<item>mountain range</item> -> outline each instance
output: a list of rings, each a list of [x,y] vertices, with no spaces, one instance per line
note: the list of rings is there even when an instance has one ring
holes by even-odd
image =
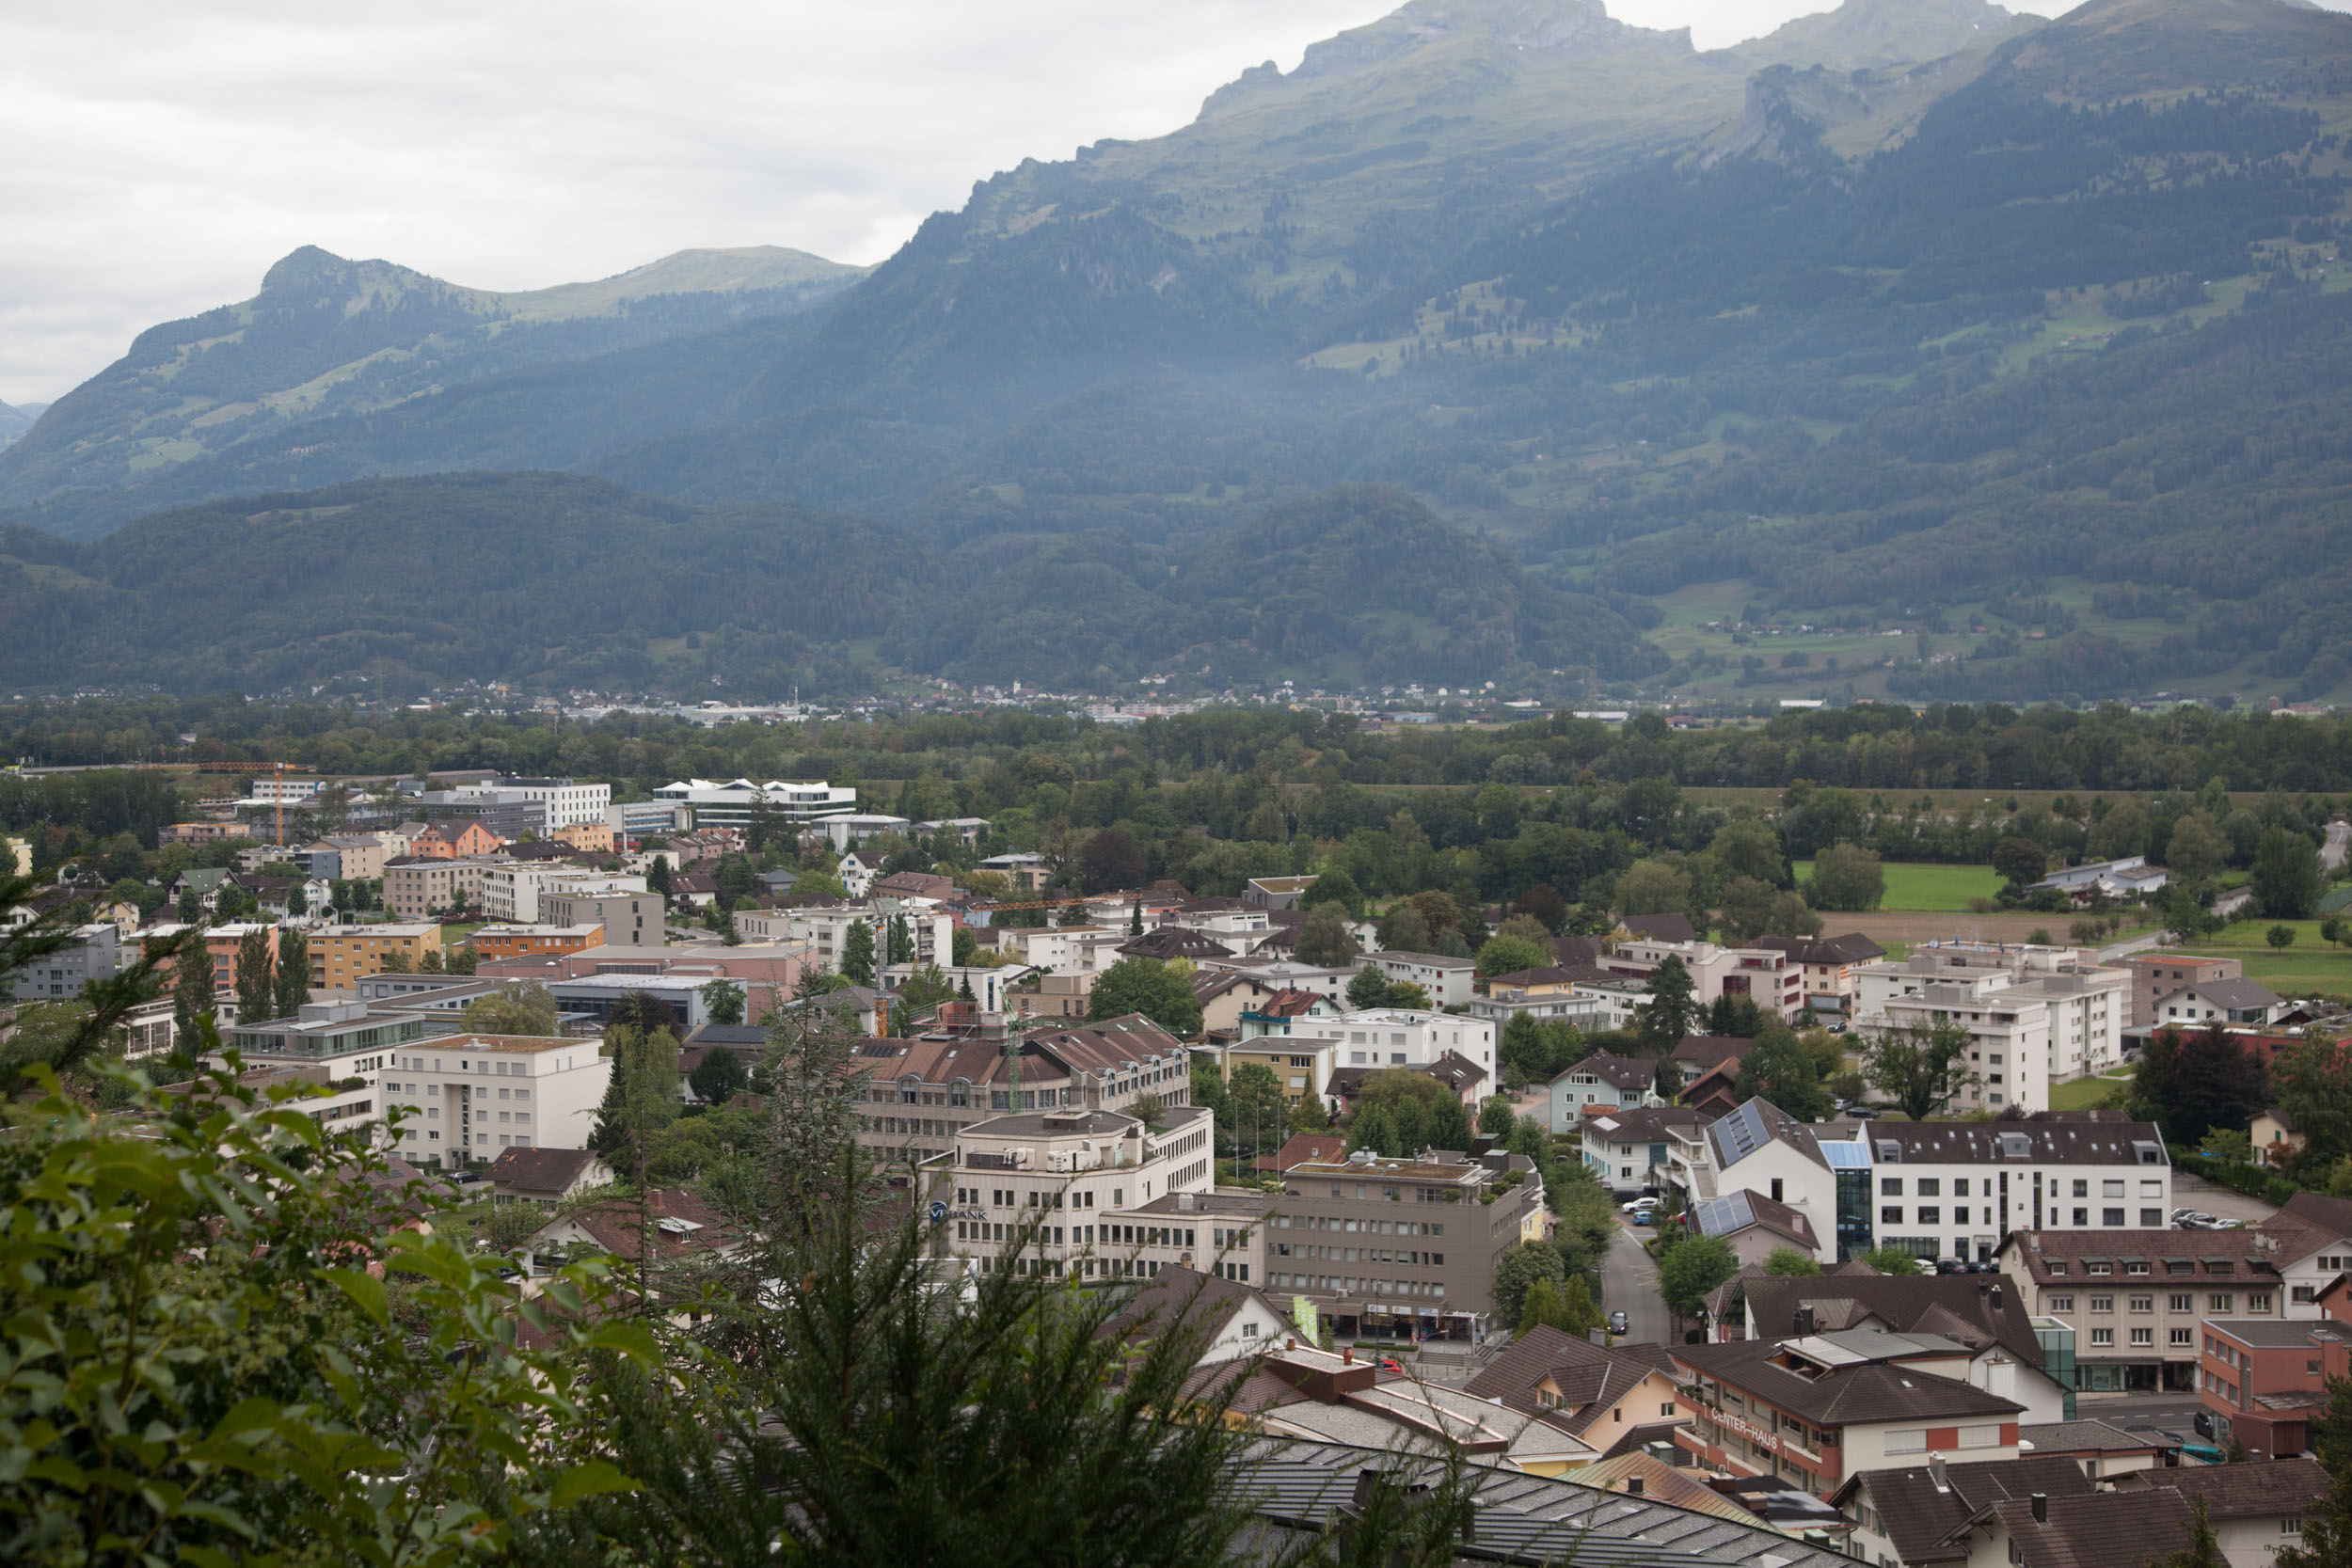
[[[157,562],[254,536],[236,517],[362,514],[372,526],[310,531],[360,551],[444,548],[432,509],[487,529],[520,498],[557,494],[622,532],[661,517],[693,537],[861,540],[899,564],[858,627],[815,618],[806,595],[675,611],[677,637],[777,639],[775,659],[849,685],[882,673],[1117,684],[1172,663],[1209,679],[1636,681],[1701,693],[2091,698],[2153,690],[2352,695],[2352,633],[2339,625],[2352,504],[2352,279],[2338,258],[2352,127],[2352,19],[2280,0],[2096,0],[2047,24],[1975,0],[1855,0],[1728,51],[1613,21],[1597,0],[1422,0],[1310,49],[1295,71],[1246,71],[1178,133],[998,173],[870,271],[785,251],[687,252],[604,283],[500,296],[306,249],[273,267],[255,300],[155,328],[0,453],[0,599],[81,594],[40,655],[0,649],[0,680],[90,680],[75,638],[145,624],[105,665],[112,679],[238,684],[336,674],[261,604],[232,634],[142,610],[173,578],[125,576],[120,552]],[[566,635],[482,644],[475,678],[597,678],[596,649],[661,636],[588,611]],[[403,681],[455,673],[414,645],[358,641],[341,672]],[[437,575],[408,585],[436,626],[457,610]]]

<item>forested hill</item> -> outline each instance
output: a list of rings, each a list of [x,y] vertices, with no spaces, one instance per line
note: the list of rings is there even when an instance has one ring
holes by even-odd
[[[2329,612],[2348,572],[2344,229],[2352,112],[2352,18],[2268,0],[2097,0],[2046,24],[1968,0],[1855,0],[1731,51],[1617,24],[1594,0],[1462,0],[1414,6],[1313,49],[1295,71],[1249,71],[1175,135],[1002,173],[825,308],[575,361],[516,370],[393,405],[296,420],[126,486],[43,489],[21,519],[87,538],[153,508],[221,494],[297,491],[366,474],[529,467],[582,469],[696,506],[787,503],[884,516],[991,608],[984,628],[922,635],[923,661],[950,670],[1083,671],[1125,582],[1143,582],[1175,630],[1136,655],[1148,670],[1192,644],[1182,595],[1228,540],[1301,497],[1349,482],[1397,485],[1520,570],[1513,604],[1411,638],[1419,658],[1510,633],[1518,664],[1549,670],[1543,592],[1587,593],[1657,628],[1613,666],[1686,695],[2099,697],[2159,689],[2352,700],[2352,640]],[[1377,665],[1311,630],[1308,605],[1249,614],[1232,663],[1315,676]]]
[[[1213,537],[1192,557],[1109,534],[1071,534],[1015,549],[986,540],[943,554],[891,524],[775,502],[689,507],[572,474],[499,473],[361,482],[316,492],[221,502],[150,516],[91,546],[16,528],[0,531],[0,683],[12,689],[150,683],[172,690],[410,693],[473,679],[543,689],[801,690],[813,697],[862,694],[893,672],[983,682],[1111,686],[1170,669],[1219,685],[1297,678],[1315,685],[1639,677],[1665,661],[1607,604],[1532,581],[1512,560],[1391,487],[1337,486]]]

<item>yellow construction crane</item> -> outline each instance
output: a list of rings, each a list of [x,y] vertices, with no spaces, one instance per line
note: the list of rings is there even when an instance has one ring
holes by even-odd
[[[282,762],[199,762],[186,765],[200,772],[258,772],[264,769],[272,770],[277,786],[275,804],[275,841],[282,847],[285,842],[282,785],[286,770],[292,765]]]

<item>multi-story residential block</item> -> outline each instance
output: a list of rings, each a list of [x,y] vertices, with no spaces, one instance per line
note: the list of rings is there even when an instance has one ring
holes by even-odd
[[[119,928],[114,923],[102,921],[78,927],[68,943],[10,973],[9,977],[16,1002],[67,1002],[78,997],[85,983],[114,978],[122,969],[137,962],[138,955],[121,945]]]
[[[1223,1078],[1230,1080],[1234,1069],[1248,1065],[1263,1066],[1275,1073],[1287,1104],[1295,1106],[1311,1097],[1324,1100],[1327,1110],[1338,1108],[1338,1086],[1334,1083],[1343,1048],[1331,1038],[1293,1037],[1277,1035],[1246,1039],[1219,1049],[1216,1054]]]
[[[991,1117],[1029,1110],[1128,1112],[1147,1094],[1167,1107],[1190,1104],[1190,1053],[1173,1037],[1137,1018],[1079,1027],[1041,1027],[1016,1036],[987,1015],[974,1015],[970,1032],[865,1040],[858,1048],[856,1068],[868,1075],[860,1146],[893,1163],[918,1164],[949,1152],[954,1137]]]
[[[803,832],[829,843],[836,854],[844,853],[888,834],[905,835],[913,826],[909,819],[885,814],[859,813],[853,811],[833,813],[807,820]]]
[[[486,857],[496,853],[515,835],[496,831],[480,820],[451,821],[437,820],[408,845],[408,857],[443,860]]]
[[[921,1192],[941,1208],[941,1241],[950,1256],[974,1259],[983,1274],[1004,1266],[1027,1274],[1085,1280],[1151,1276],[1170,1263],[1193,1266],[1214,1249],[1203,1214],[1181,1207],[1185,1196],[1197,1201],[1214,1193],[1214,1123],[1206,1107],[1185,1106],[1169,1111],[1156,1133],[1131,1115],[1078,1108],[1009,1113],[975,1123],[955,1134],[950,1148],[921,1164]],[[1168,1212],[1146,1211],[1167,1197],[1179,1200]]]
[[[604,928],[606,947],[633,949],[659,949],[666,946],[665,909],[660,895],[650,892],[641,877],[575,877],[545,883],[538,895],[540,924],[568,927],[595,925]]]
[[[1583,994],[1576,989],[1579,981],[1598,977],[1601,972],[1589,967],[1551,966],[1491,976],[1484,994],[1472,996],[1464,1006],[1469,1013],[1504,1026],[1515,1017],[1525,1015],[1545,1022],[1564,1022],[1583,1029],[1603,1029],[1606,1006],[1599,998]]]
[[[403,801],[405,808],[423,819],[441,838],[460,847],[452,852],[481,853],[479,839],[488,839],[490,848],[502,842],[546,833],[546,807],[542,802],[483,788],[419,793]],[[421,838],[409,847],[412,854],[434,853],[432,847]]]
[[[479,877],[479,901],[485,916],[493,922],[529,925],[541,923],[539,901],[542,892],[560,882],[580,880],[588,875],[580,865],[563,860],[517,861],[503,858],[482,864]]]
[[[354,988],[358,981],[384,973],[386,957],[398,952],[406,961],[406,966],[412,973],[427,952],[440,953],[442,946],[441,927],[432,923],[399,923],[379,925],[329,927],[312,933],[310,942],[314,989],[343,990]]]
[[[1976,1041],[1970,1064],[1983,1081],[1965,1092],[1956,1109],[2047,1108],[2048,1086],[2119,1064],[2132,975],[2122,968],[2102,966],[2089,950],[1977,942],[1928,943],[1901,961],[1867,965],[1860,971],[1856,1019],[1864,1028],[1955,1023],[1965,1025]]]
[[[404,1158],[452,1166],[468,1162],[489,1162],[501,1148],[584,1148],[593,1131],[612,1065],[592,1038],[490,1036],[462,1033],[396,1050],[380,1073],[386,1103],[409,1112],[394,1146]]]
[[[2160,951],[2133,955],[2122,965],[2132,976],[2127,1027],[2151,1026],[2158,1021],[2155,1006],[2157,998],[2186,987],[2242,977],[2244,969],[2240,959]]]
[[[864,925],[872,934],[877,966],[901,963],[951,965],[954,958],[954,916],[941,909],[896,909],[882,901],[795,905],[772,911],[739,911],[736,929],[747,940],[781,941],[809,944],[817,962],[838,971],[851,927]],[[892,950],[894,927],[902,927],[913,950],[902,954]],[[1020,957],[1000,945],[1000,953]],[[1041,967],[1030,958],[1030,967]]]
[[[1436,1008],[1470,1001],[1474,994],[1475,964],[1471,959],[1397,950],[1372,954],[1370,961],[1391,984],[1409,983],[1422,985]]]
[[[1708,942],[1638,938],[1621,942],[1599,960],[1599,967],[1621,976],[1646,981],[1670,956],[1680,959],[1692,981],[1694,1001],[1704,1007],[1725,996],[1750,1000],[1771,1016],[1795,1018],[1804,1010],[1805,970],[1786,952],[1768,947],[1726,948]]]
[[[1784,952],[1802,972],[1803,1006],[1808,1014],[1846,1015],[1852,1012],[1859,998],[1861,968],[1886,957],[1883,947],[1857,932],[1841,935],[1797,938],[1765,937],[1757,940],[1754,946]]]
[[[2270,1257],[2241,1240],[2220,1241],[2224,1233],[2174,1230],[2153,1226],[2138,1230],[2022,1229],[2010,1236],[1997,1253],[2002,1270],[2031,1294],[2035,1315],[2063,1323],[2075,1332],[2077,1386],[2085,1391],[2194,1391],[2201,1325],[2208,1317],[2282,1321],[2290,1316],[2282,1281]],[[2301,1314],[2308,1322],[2317,1311],[2307,1305]]]
[[[1493,1313],[1492,1289],[1499,1254],[1548,1233],[1542,1182],[1525,1157],[1495,1154],[1476,1162],[1381,1160],[1366,1151],[1343,1162],[1307,1162],[1285,1172],[1285,1189],[1268,1224],[1266,1265],[1269,1290],[1304,1296],[1337,1336],[1408,1332],[1459,1338],[1482,1337]]]
[[[384,869],[382,897],[385,909],[406,919],[421,919],[437,911],[478,904],[485,872],[493,868],[493,863],[474,858],[402,858],[388,863]]]
[[[2291,1459],[2309,1452],[2309,1421],[2328,1408],[2329,1384],[2352,1374],[2352,1325],[2333,1318],[2298,1320],[2208,1317],[2199,1327],[2198,1387],[2201,1402],[2213,1418],[2213,1440],[2224,1447],[2235,1438],[2253,1460]]]
[[[1941,1336],[1861,1330],[1672,1347],[1692,1418],[1674,1437],[1699,1465],[1735,1477],[1775,1476],[1826,1498],[1859,1473],[1915,1466],[1931,1453],[1961,1455],[1984,1463],[2018,1458],[2019,1425],[2027,1409],[2017,1398],[1966,1380],[1972,1351],[1958,1340]]]
[[[1743,1187],[1804,1211],[1823,1245],[1822,1262],[1845,1259],[1885,1245],[1920,1257],[1989,1260],[2010,1231],[2071,1226],[2113,1232],[2164,1225],[2171,1204],[2171,1166],[2155,1126],[2112,1117],[2114,1113],[2042,1113],[2005,1122],[1897,1122],[1804,1124],[1759,1098],[1708,1126],[1699,1146],[1670,1148],[1668,1179],[1692,1203]]]

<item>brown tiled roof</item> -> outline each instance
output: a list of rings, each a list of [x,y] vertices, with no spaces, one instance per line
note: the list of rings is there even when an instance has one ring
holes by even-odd
[[[1293,1134],[1273,1155],[1262,1157],[1258,1163],[1261,1167],[1284,1173],[1295,1164],[1310,1162],[1334,1162],[1344,1159],[1346,1151],[1345,1134],[1332,1132],[1313,1133],[1302,1132]]]
[[[2192,1515],[2185,1499],[2176,1493],[2151,1491],[2058,1497],[2048,1498],[2046,1524],[2035,1521],[2029,1498],[2010,1498],[1992,1504],[1992,1516],[2009,1532],[2012,1561],[2026,1568],[2138,1568],[2149,1560],[2169,1554],[2186,1542]]]
[[[1105,1326],[1104,1332],[1122,1338],[1151,1337],[1181,1323],[1210,1338],[1232,1316],[1253,1299],[1279,1321],[1286,1314],[1254,1287],[1177,1264],[1165,1266],[1137,1290],[1123,1307]]]
[[[2030,1455],[2012,1461],[1986,1461],[1867,1471],[1850,1479],[1831,1499],[1842,1509],[1857,1492],[1865,1492],[1903,1564],[1965,1560],[1972,1547],[1964,1526],[1990,1521],[1994,1504],[2040,1493],[2053,1498],[2087,1496],[2097,1490],[2074,1460],[2057,1456]]]
[[[1603,1115],[1586,1118],[1583,1125],[1588,1134],[1597,1129],[1605,1139],[1622,1138],[1629,1142],[1660,1141],[1682,1132],[1707,1127],[1710,1119],[1706,1113],[1690,1107],[1652,1106],[1607,1109]]]
[[[2162,1138],[2154,1123],[2126,1119],[2098,1120],[2039,1115],[2017,1120],[1987,1122],[1931,1122],[1873,1121],[1861,1133],[1882,1164],[1890,1164],[1882,1151],[1890,1143],[1899,1148],[1901,1163],[2009,1164],[2029,1169],[2055,1164],[2130,1164],[2136,1163],[2136,1144],[2149,1144],[2162,1151]],[[2003,1140],[2018,1137],[2026,1139],[2030,1153],[2004,1158]],[[1842,1126],[1827,1135],[1835,1137],[1851,1135]]]
[[[2020,1426],[2020,1440],[2032,1443],[2035,1453],[2056,1455],[2158,1449],[2174,1446],[2166,1440],[2132,1433],[2101,1420],[2079,1419],[2044,1424]]]
[[[1589,1074],[1616,1088],[1647,1090],[1655,1086],[1659,1064],[1654,1058],[1596,1053],[1573,1064],[1550,1081],[1555,1084],[1579,1074]]]
[[[2005,1243],[2005,1259],[2014,1259],[2036,1284],[2074,1284],[2107,1277],[2120,1284],[2131,1278],[2144,1284],[2197,1278],[2274,1279],[2280,1258],[2294,1259],[2315,1249],[2304,1241],[2318,1234],[2294,1223],[2280,1226],[2276,1215],[2264,1228],[2282,1238],[2279,1253],[2258,1253],[2250,1231],[2188,1231],[2169,1229],[2016,1231]],[[2112,1271],[2109,1276],[2089,1275],[2086,1264],[2105,1261]],[[2127,1274],[2129,1260],[2146,1261],[2150,1272],[2143,1276]],[[2171,1273],[2171,1266],[2186,1262],[2194,1273]],[[2053,1272],[2054,1261],[2067,1265],[2064,1274]]]
[[[1176,958],[1228,957],[1230,951],[1224,944],[1202,933],[1175,927],[1162,927],[1120,943],[1115,950],[1124,956],[1152,958],[1163,961]]]
[[[706,1202],[683,1191],[663,1189],[646,1194],[645,1206],[654,1221],[650,1227],[655,1259],[678,1258],[724,1250],[739,1240],[735,1228]],[[575,1221],[607,1254],[630,1262],[640,1259],[647,1229],[633,1200],[614,1198],[576,1214]],[[666,1229],[660,1222],[664,1220],[683,1223]]]
[[[1574,1434],[1581,1434],[1629,1391],[1654,1371],[1673,1375],[1661,1346],[1602,1347],[1549,1325],[1536,1325],[1491,1360],[1464,1388],[1474,1397],[1499,1400],[1507,1407],[1542,1418]],[[1549,1378],[1560,1391],[1561,1408],[1539,1404],[1536,1390]]]
[[[1417,1069],[1446,1085],[1457,1094],[1477,1085],[1488,1076],[1485,1069],[1450,1049],[1435,1062]]]
[[[1738,1062],[1755,1048],[1756,1041],[1753,1037],[1706,1035],[1692,1035],[1684,1037],[1671,1053],[1673,1058],[1687,1065],[1710,1069],[1727,1061]]]
[[[1963,1382],[1907,1368],[1880,1363],[1834,1368],[1816,1376],[1805,1376],[1772,1363],[1781,1351],[1775,1338],[1677,1347],[1672,1351],[1677,1362],[1822,1427],[1948,1417],[1996,1416],[2013,1418],[2024,1406]],[[1747,1287],[1752,1295],[1758,1286],[1751,1280]]]
[[[2315,1192],[2300,1191],[2292,1196],[2280,1212],[2310,1226],[2340,1237],[2352,1237],[2352,1199],[2333,1196]]]
[[[2328,1486],[2328,1475],[2313,1459],[2300,1458],[2220,1465],[2200,1465],[2146,1472],[2146,1479],[2154,1486],[2172,1489],[2190,1498],[2203,1497],[2211,1521],[2300,1514],[2316,1504]]]
[[[564,1194],[596,1163],[596,1155],[591,1150],[547,1148],[511,1148],[501,1152],[486,1171],[490,1181],[530,1193]]]
[[[1769,1342],[1791,1335],[1799,1307],[1812,1308],[1817,1325],[1824,1330],[1875,1321],[1897,1333],[1947,1334],[1976,1349],[1996,1343],[2027,1366],[2042,1368],[2044,1358],[2032,1326],[2030,1306],[2023,1291],[2006,1287],[1998,1276],[1969,1275],[1883,1275],[1876,1273],[1835,1277],[1786,1278],[1772,1276],[1746,1281],[1747,1304],[1759,1334]]]
[[[1795,962],[1820,965],[1845,964],[1873,961],[1885,957],[1885,949],[1859,932],[1834,936],[1802,938],[1764,937],[1750,944],[1756,948],[1784,952]]]
[[[1571,967],[1588,967],[1594,965],[1606,950],[1602,938],[1591,936],[1564,935],[1552,939],[1551,949],[1558,965]]]

